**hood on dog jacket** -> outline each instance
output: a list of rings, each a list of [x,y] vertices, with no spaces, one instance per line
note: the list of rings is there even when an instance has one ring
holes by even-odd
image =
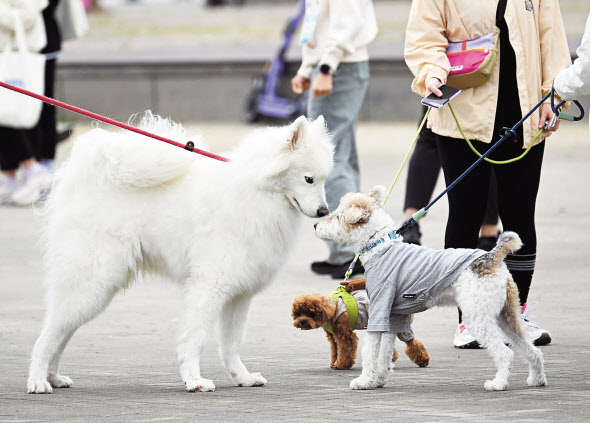
[[[371,303],[369,319],[367,330],[370,331],[398,333],[403,332],[410,332],[411,314],[427,310],[425,304],[427,300],[438,295],[455,281],[460,274],[475,260],[488,252],[482,250],[462,249],[453,249],[437,250],[399,242],[393,242],[389,247],[380,252],[363,264],[365,268],[366,286],[369,299]]]

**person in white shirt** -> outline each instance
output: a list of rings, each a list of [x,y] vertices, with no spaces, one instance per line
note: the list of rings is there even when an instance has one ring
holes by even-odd
[[[34,142],[29,131],[6,126],[0,126],[0,204],[10,204],[25,205],[37,199],[50,182],[49,172],[39,164],[35,156]],[[17,44],[16,31],[18,20],[22,25],[25,37],[25,47],[31,52],[39,52],[47,43],[42,11],[48,6],[48,0],[0,0],[0,51],[3,52],[7,49],[15,49]],[[16,175],[19,166],[22,170],[22,176],[19,180]],[[32,198],[28,193],[32,191]],[[0,79],[2,71],[0,66]]]
[[[359,191],[359,169],[356,149],[355,132],[358,117],[369,82],[369,59],[367,47],[378,33],[377,21],[371,0],[306,0],[306,15],[301,30],[302,64],[292,81],[293,92],[300,94],[312,87],[309,98],[307,118],[315,119],[322,114],[335,146],[334,168],[326,182],[326,196],[330,210],[336,209],[342,196],[347,193]],[[342,278],[355,255],[351,248],[340,244],[328,244],[330,255],[326,261],[312,263],[312,271],[321,274],[330,274],[335,278]],[[354,270],[353,274],[363,272],[360,262]]]
[[[590,13],[586,23],[585,31],[580,45],[576,51],[578,57],[571,67],[561,70],[557,75],[554,81],[554,87],[557,94],[564,100],[577,100],[582,97],[590,95]]]

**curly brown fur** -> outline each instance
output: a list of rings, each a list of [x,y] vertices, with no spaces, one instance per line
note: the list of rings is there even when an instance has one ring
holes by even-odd
[[[335,322],[332,322],[333,332],[333,338],[335,342],[337,350],[337,355],[336,360],[331,363],[332,368],[340,370],[351,369],[355,362],[358,342],[358,338],[350,326],[348,313],[344,312]]]
[[[297,328],[304,330],[316,329],[323,326],[325,322],[333,318],[337,310],[336,303],[327,295],[316,293],[311,294],[301,295],[295,298],[292,305],[292,316],[294,321],[293,325]]]
[[[304,330],[318,329],[324,325],[326,321],[332,320],[336,313],[336,304],[330,296],[317,293],[297,296],[294,300],[292,306],[292,316],[294,320],[293,326]],[[330,368],[344,370],[350,369],[355,364],[358,342],[358,337],[351,328],[348,313],[344,312],[336,321],[332,321],[333,334],[325,330],[326,336],[330,344],[331,349]],[[429,355],[421,341],[414,339],[407,342],[406,355],[416,364],[421,367],[427,366],[429,361]],[[398,358],[398,352],[394,349],[392,360],[394,363]]]
[[[410,359],[414,363],[420,367],[424,367],[428,366],[430,357],[423,343],[419,339],[414,338],[406,343],[406,348],[405,353]]]
[[[359,279],[355,280],[342,282],[339,284],[345,287],[346,291],[351,292],[351,291],[360,290],[366,289],[366,280],[364,279]]]

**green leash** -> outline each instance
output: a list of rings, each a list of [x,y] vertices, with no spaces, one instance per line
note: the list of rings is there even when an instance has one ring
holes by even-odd
[[[383,202],[384,205],[387,201],[408,159],[419,137],[421,131],[430,113],[431,109],[430,106],[425,114],[414,139],[404,158],[398,171]],[[345,275],[344,282],[346,282],[349,278],[352,273],[357,261],[358,261],[359,255],[357,254],[351,263]]]
[[[533,147],[534,143],[541,134],[544,129],[540,129],[527,148],[522,154],[514,158],[506,160],[500,161],[484,158],[484,160],[490,163],[499,165],[503,164],[507,164],[515,162],[525,157],[531,149]],[[454,118],[458,128],[461,134],[469,146],[472,151],[476,153],[480,157],[482,157],[482,153],[478,152],[464,133],[459,123],[457,116],[456,116],[451,104],[449,103],[448,105]]]

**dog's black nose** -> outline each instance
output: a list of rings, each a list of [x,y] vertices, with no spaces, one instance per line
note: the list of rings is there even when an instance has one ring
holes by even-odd
[[[318,223],[315,223],[314,225],[314,229],[318,229],[317,228]]]
[[[329,210],[325,207],[320,207],[317,211],[317,217],[323,217],[329,214]]]

